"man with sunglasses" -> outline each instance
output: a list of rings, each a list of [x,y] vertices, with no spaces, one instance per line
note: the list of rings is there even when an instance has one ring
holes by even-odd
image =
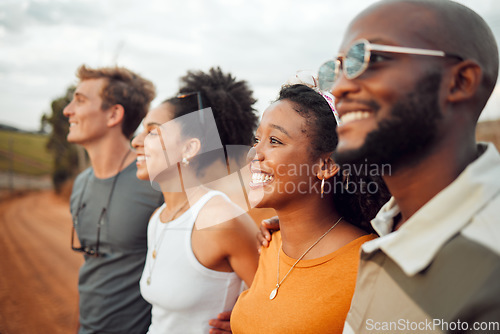
[[[152,212],[161,204],[161,193],[154,190],[148,182],[136,179],[135,154],[131,153],[129,142],[130,138],[147,112],[151,101],[155,96],[155,88],[151,82],[124,68],[114,67],[93,69],[82,65],[76,73],[80,81],[70,104],[63,110],[70,123],[67,141],[84,146],[90,158],[91,167],[81,173],[75,180],[71,197],[70,206],[73,219],[72,249],[83,253],[85,260],[79,272],[79,298],[80,324],[79,333],[146,333],[150,323],[150,305],[140,296],[139,281],[144,265],[147,249],[147,225]]]
[[[371,223],[381,237],[363,245],[356,289],[343,333],[394,332],[500,332],[500,225],[498,221],[498,209],[500,205],[500,155],[492,144],[476,144],[475,129],[478,118],[496,83],[498,71],[498,50],[492,31],[477,14],[460,4],[446,0],[435,1],[397,0],[376,3],[359,14],[348,27],[336,59],[326,63],[320,68],[319,79],[324,89],[331,90],[342,124],[338,127],[339,141],[334,158],[337,163],[368,163],[372,165],[391,164],[391,174],[382,176],[393,196]]]

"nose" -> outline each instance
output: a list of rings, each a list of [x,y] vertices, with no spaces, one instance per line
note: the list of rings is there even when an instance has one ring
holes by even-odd
[[[263,142],[258,142],[260,143],[256,143],[249,151],[247,155],[247,162],[256,161],[263,161],[265,156],[264,155],[264,151]]]
[[[345,97],[349,94],[359,91],[359,86],[355,80],[351,80],[346,78],[343,72],[344,71],[340,71],[337,78],[333,84],[330,93],[335,97],[335,101],[338,101]]]
[[[72,106],[72,102],[74,101],[71,101],[63,110],[63,115],[67,117],[69,117],[72,113],[73,115]]]
[[[247,154],[246,160],[247,164],[252,162],[256,157],[256,148],[252,146]]]
[[[136,149],[144,146],[144,142],[145,134],[144,132],[140,132],[139,134],[132,138],[131,143],[132,148]]]

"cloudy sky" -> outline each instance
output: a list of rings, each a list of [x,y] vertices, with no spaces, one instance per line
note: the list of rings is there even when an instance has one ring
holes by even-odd
[[[158,96],[153,105],[174,94],[178,85],[178,78],[191,69],[206,70],[212,66],[217,65],[250,83],[258,99],[257,108],[262,112],[276,95],[281,84],[298,69],[316,70],[320,64],[336,53],[347,23],[362,9],[376,0],[179,0],[0,0],[0,122],[29,130],[38,130],[42,114],[50,112],[50,102],[63,94],[68,86],[75,83],[75,69],[83,63],[93,66],[121,65],[136,71],[154,82],[158,91]],[[500,5],[498,0],[459,0],[484,17],[500,42]],[[500,89],[499,87],[483,113],[482,119],[500,118]]]

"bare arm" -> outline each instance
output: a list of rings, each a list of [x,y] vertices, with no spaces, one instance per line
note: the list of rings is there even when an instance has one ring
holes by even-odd
[[[244,281],[247,286],[250,286],[252,282],[257,269],[259,256],[258,253],[258,244],[255,239],[255,234],[257,231],[256,223],[246,214],[222,224],[218,234],[218,238],[223,246],[228,255],[227,258],[231,267],[238,276]],[[218,334],[231,333],[230,322],[231,311],[219,313],[217,318],[209,320],[209,325],[214,327],[210,329],[209,333],[214,334]]]
[[[209,201],[200,212],[196,224],[196,228],[201,228],[200,233],[193,231],[192,244],[193,250],[199,261],[204,265],[212,269],[222,271],[233,271],[250,287],[255,273],[257,269],[259,256],[258,251],[259,245],[255,237],[258,231],[256,224],[249,215],[236,205],[217,195]]]
[[[255,239],[255,235],[258,231],[255,223],[248,215],[244,214],[227,223],[231,226],[228,228],[229,233],[224,236],[225,240],[225,250],[227,253],[227,258],[231,267],[238,276],[250,287],[257,269],[259,257],[258,250],[259,246]]]

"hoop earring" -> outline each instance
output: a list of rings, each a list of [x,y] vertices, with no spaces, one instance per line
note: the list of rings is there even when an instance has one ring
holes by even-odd
[[[181,163],[183,167],[185,167],[189,165],[189,160],[185,157],[183,157]]]
[[[323,176],[321,183],[321,198],[323,198],[324,190],[325,179]]]

